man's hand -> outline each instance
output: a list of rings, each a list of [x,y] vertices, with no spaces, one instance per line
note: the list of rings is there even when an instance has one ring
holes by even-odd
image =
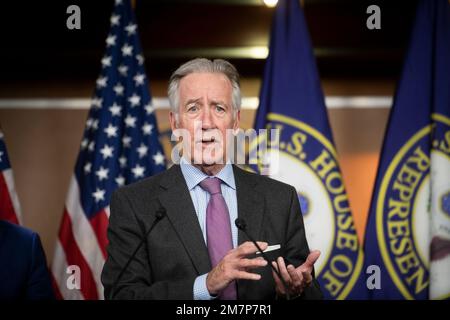
[[[320,256],[320,251],[316,250],[311,252],[308,256],[306,261],[301,265],[297,268],[290,264],[286,267],[283,257],[278,257],[277,262],[272,262],[273,265],[278,271],[285,282],[290,295],[293,296],[297,296],[302,294],[305,288],[309,287],[312,281],[312,272],[314,264]],[[276,285],[276,291],[279,296],[285,296],[286,292],[284,287],[281,281],[277,275],[274,271],[272,271],[273,275]]]
[[[207,289],[211,295],[216,295],[225,288],[233,281],[238,279],[255,280],[260,280],[261,275],[249,272],[249,270],[260,267],[266,266],[267,262],[261,257],[250,259],[245,257],[258,251],[258,250],[253,243],[248,241],[242,244],[238,247],[229,251],[221,261],[208,273],[206,281]],[[269,246],[266,242],[257,242],[263,251]]]

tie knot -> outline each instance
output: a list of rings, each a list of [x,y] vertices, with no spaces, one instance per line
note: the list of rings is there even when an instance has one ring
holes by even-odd
[[[207,178],[200,182],[200,185],[202,189],[203,189],[212,195],[216,194],[221,193],[221,181],[219,178],[215,177],[211,178]]]

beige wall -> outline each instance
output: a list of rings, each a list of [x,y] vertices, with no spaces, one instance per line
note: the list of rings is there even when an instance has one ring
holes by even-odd
[[[51,261],[69,181],[76,159],[88,110],[38,109],[0,109],[0,124],[2,125],[15,178],[18,195],[22,206],[24,224],[40,233],[49,263]],[[330,120],[345,182],[354,214],[358,233],[362,239],[374,178],[389,109],[333,109],[329,111]],[[0,88],[0,98],[53,97],[90,97],[94,82],[73,85],[55,84],[10,85]],[[392,82],[387,82],[360,80],[329,79],[322,82],[326,95],[392,95],[394,86]],[[259,80],[243,79],[242,84],[244,96],[258,96]],[[159,110],[156,115],[161,132],[168,129],[167,110]],[[252,127],[254,110],[242,111],[242,128]],[[153,96],[165,96],[165,81],[152,82]]]

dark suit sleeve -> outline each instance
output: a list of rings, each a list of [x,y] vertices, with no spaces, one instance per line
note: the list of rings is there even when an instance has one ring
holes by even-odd
[[[51,281],[47,265],[46,260],[45,254],[39,237],[35,232],[32,236],[31,261],[29,275],[27,282],[26,294],[26,298],[30,300],[55,299],[51,284]]]
[[[296,267],[304,263],[310,251],[307,242],[303,220],[297,194],[295,188],[291,189],[290,211],[288,221],[285,251],[285,258]],[[313,281],[309,287],[305,289],[304,293],[299,297],[302,299],[323,299],[323,295],[320,289],[320,287],[314,275],[314,269],[313,272]]]
[[[111,211],[108,230],[108,237],[109,241],[108,250],[108,256],[102,272],[102,281],[105,291],[105,299],[168,299],[170,300],[181,299],[193,300],[193,285],[196,278],[173,281],[153,281],[149,258],[147,252],[145,243],[137,253],[135,257],[131,262],[115,288],[113,296],[111,297],[112,286],[122,269],[125,265],[144,235],[144,230],[143,226],[139,224],[134,212],[131,204],[125,194],[119,190],[113,194],[110,207]],[[161,257],[162,261],[159,263],[164,263],[164,257]]]

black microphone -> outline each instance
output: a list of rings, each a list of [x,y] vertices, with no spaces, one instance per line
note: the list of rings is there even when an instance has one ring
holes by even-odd
[[[288,289],[287,285],[278,270],[273,266],[271,262],[260,247],[253,237],[250,236],[246,229],[247,226],[245,220],[241,218],[237,218],[235,221],[235,224],[238,229],[244,232],[244,233],[257,248],[263,257],[271,267],[274,272],[275,272],[282,283],[283,286],[286,293],[286,300],[290,300],[290,296],[287,287]],[[278,261],[274,261],[277,263],[279,269]]]
[[[127,269],[129,265],[134,258],[137,253],[151,232],[158,223],[160,221],[166,216],[166,211],[164,207],[160,207],[156,212],[155,217],[155,219],[150,227],[145,234],[145,235],[141,240],[139,244],[131,255],[124,267],[121,270],[121,271],[114,282],[111,288],[111,291],[109,295],[109,300],[111,300],[114,296],[114,292],[117,285],[124,273]]]

